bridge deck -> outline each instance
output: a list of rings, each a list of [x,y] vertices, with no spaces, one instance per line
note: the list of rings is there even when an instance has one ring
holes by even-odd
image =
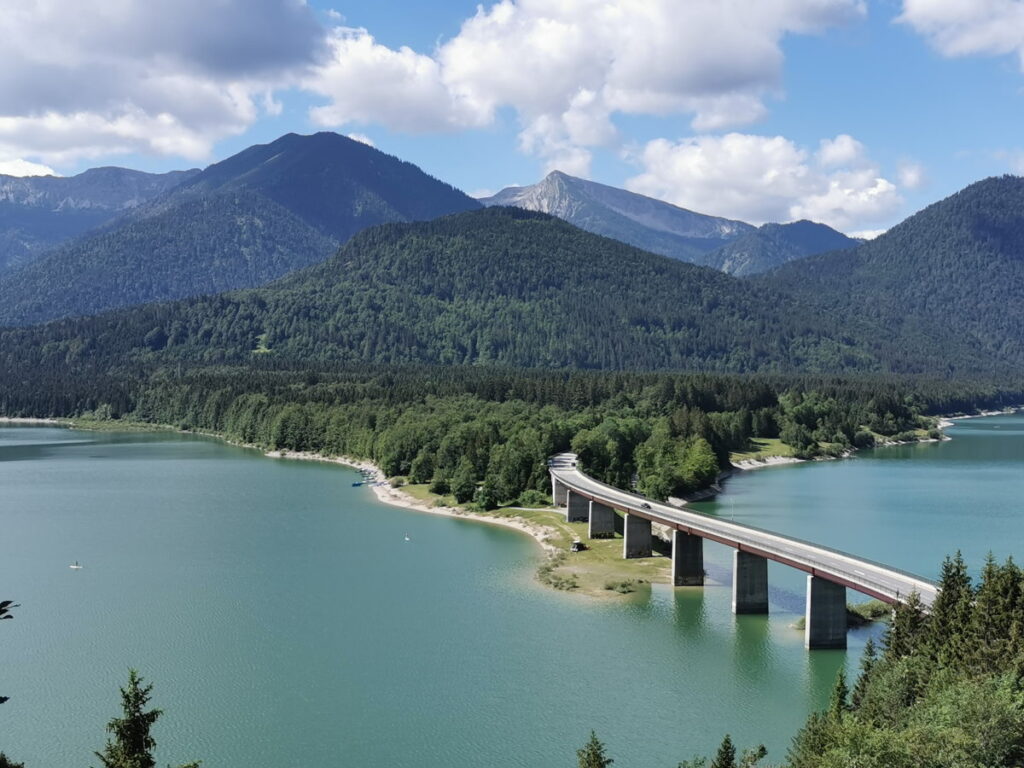
[[[563,454],[553,458],[550,463],[551,476],[574,493],[639,517],[776,561],[889,603],[900,602],[916,590],[925,606],[930,605],[937,593],[937,585],[931,581],[910,573],[810,542],[657,502],[604,484],[578,471],[573,454]]]

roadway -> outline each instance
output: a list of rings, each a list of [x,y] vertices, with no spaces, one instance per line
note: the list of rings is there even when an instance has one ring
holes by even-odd
[[[904,601],[913,592],[917,592],[924,606],[930,606],[937,593],[937,583],[913,574],[843,552],[802,540],[655,501],[602,483],[578,470],[574,454],[561,454],[548,461],[552,478],[580,496],[669,527],[776,561],[889,603]]]

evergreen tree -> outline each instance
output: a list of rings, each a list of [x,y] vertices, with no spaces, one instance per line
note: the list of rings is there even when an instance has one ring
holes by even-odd
[[[828,708],[828,716],[834,720],[839,720],[849,709],[848,701],[849,691],[844,669],[840,669],[837,675],[830,697]]]
[[[156,744],[150,732],[152,727],[163,712],[158,709],[147,710],[153,685],[143,686],[143,680],[134,669],[130,669],[128,685],[121,690],[123,717],[110,719],[106,730],[113,735],[113,740],[108,740],[103,752],[95,752],[105,768],[154,768],[155,762],[151,753]]]
[[[885,643],[886,647],[885,656],[886,660],[896,660],[913,654],[918,651],[925,639],[926,625],[926,619],[919,595],[916,591],[911,593],[905,602],[900,602],[895,606],[892,621],[886,632]]]
[[[866,643],[860,664],[860,672],[851,695],[851,709],[858,709],[863,701],[866,692],[870,683],[872,670],[877,662],[877,653],[875,644],[873,639],[869,637]]]
[[[590,738],[587,743],[583,748],[577,750],[578,768],[606,768],[611,765],[615,760],[605,755],[605,748],[602,742],[596,737],[596,733],[592,730]]]
[[[968,630],[973,596],[971,581],[960,551],[952,558],[946,557],[942,566],[938,596],[931,605],[927,646],[933,660],[957,658],[962,653]]]
[[[103,751],[95,753],[105,768],[156,768],[152,752],[156,744],[150,730],[163,712],[158,709],[147,709],[153,685],[143,685],[144,681],[135,669],[129,669],[129,682],[121,691],[123,717],[112,718],[107,725],[107,731],[113,735],[113,740],[109,739]],[[197,768],[199,762],[186,764],[180,768]]]
[[[2,752],[0,752],[0,768],[25,768],[23,763],[17,763],[13,762]]]
[[[726,734],[711,764],[711,768],[737,768],[736,761],[736,751],[730,735]]]
[[[12,619],[13,617],[10,612],[11,608],[19,607],[11,600],[0,601],[0,620],[5,620]],[[3,703],[9,700],[9,697],[0,696],[0,703]]]

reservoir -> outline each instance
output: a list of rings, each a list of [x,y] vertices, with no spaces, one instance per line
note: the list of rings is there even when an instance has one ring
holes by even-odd
[[[594,728],[620,766],[666,766],[714,749],[727,731],[741,747],[766,743],[770,762],[782,760],[790,738],[812,709],[823,707],[838,668],[853,670],[872,627],[851,633],[849,651],[804,651],[802,633],[790,627],[803,613],[804,575],[771,563],[772,615],[735,617],[730,613],[730,550],[708,542],[704,554],[711,584],[703,590],[656,586],[624,600],[595,600],[548,590],[533,581],[541,553],[532,540],[512,531],[384,506],[364,487],[352,487],[356,472],[331,465],[272,459],[215,440],[171,433],[91,433],[46,426],[0,426],[0,598],[20,602],[14,620],[0,623],[0,694],[12,697],[0,709],[0,749],[29,768],[95,765],[130,666],[155,685],[153,703],[166,712],[155,728],[158,765],[202,759],[205,767],[288,768],[334,766],[408,768],[551,767],[573,765],[576,750]],[[958,421],[948,442],[882,448],[845,460],[768,468],[732,477],[719,500],[696,508],[861,555],[934,578],[943,556],[960,548],[975,573],[986,554],[1024,556],[1024,415]]]

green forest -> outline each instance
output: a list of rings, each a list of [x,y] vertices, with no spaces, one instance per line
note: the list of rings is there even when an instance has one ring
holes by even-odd
[[[798,376],[529,371],[478,367],[361,366],[281,371],[269,363],[242,367],[167,366],[147,371],[125,367],[70,376],[62,366],[32,371],[7,367],[0,368],[0,414],[124,419],[218,434],[237,442],[270,449],[344,455],[374,460],[387,474],[457,492],[460,501],[470,501],[478,491],[485,506],[514,502],[524,491],[549,491],[546,461],[553,454],[568,450],[578,453],[583,467],[597,478],[628,489],[636,476],[637,489],[659,499],[707,487],[729,464],[729,453],[746,449],[753,438],[779,438],[799,456],[835,455],[885,439],[917,439],[918,431],[932,427],[934,414],[1009,406],[1024,399],[1021,388],[938,380]]]

